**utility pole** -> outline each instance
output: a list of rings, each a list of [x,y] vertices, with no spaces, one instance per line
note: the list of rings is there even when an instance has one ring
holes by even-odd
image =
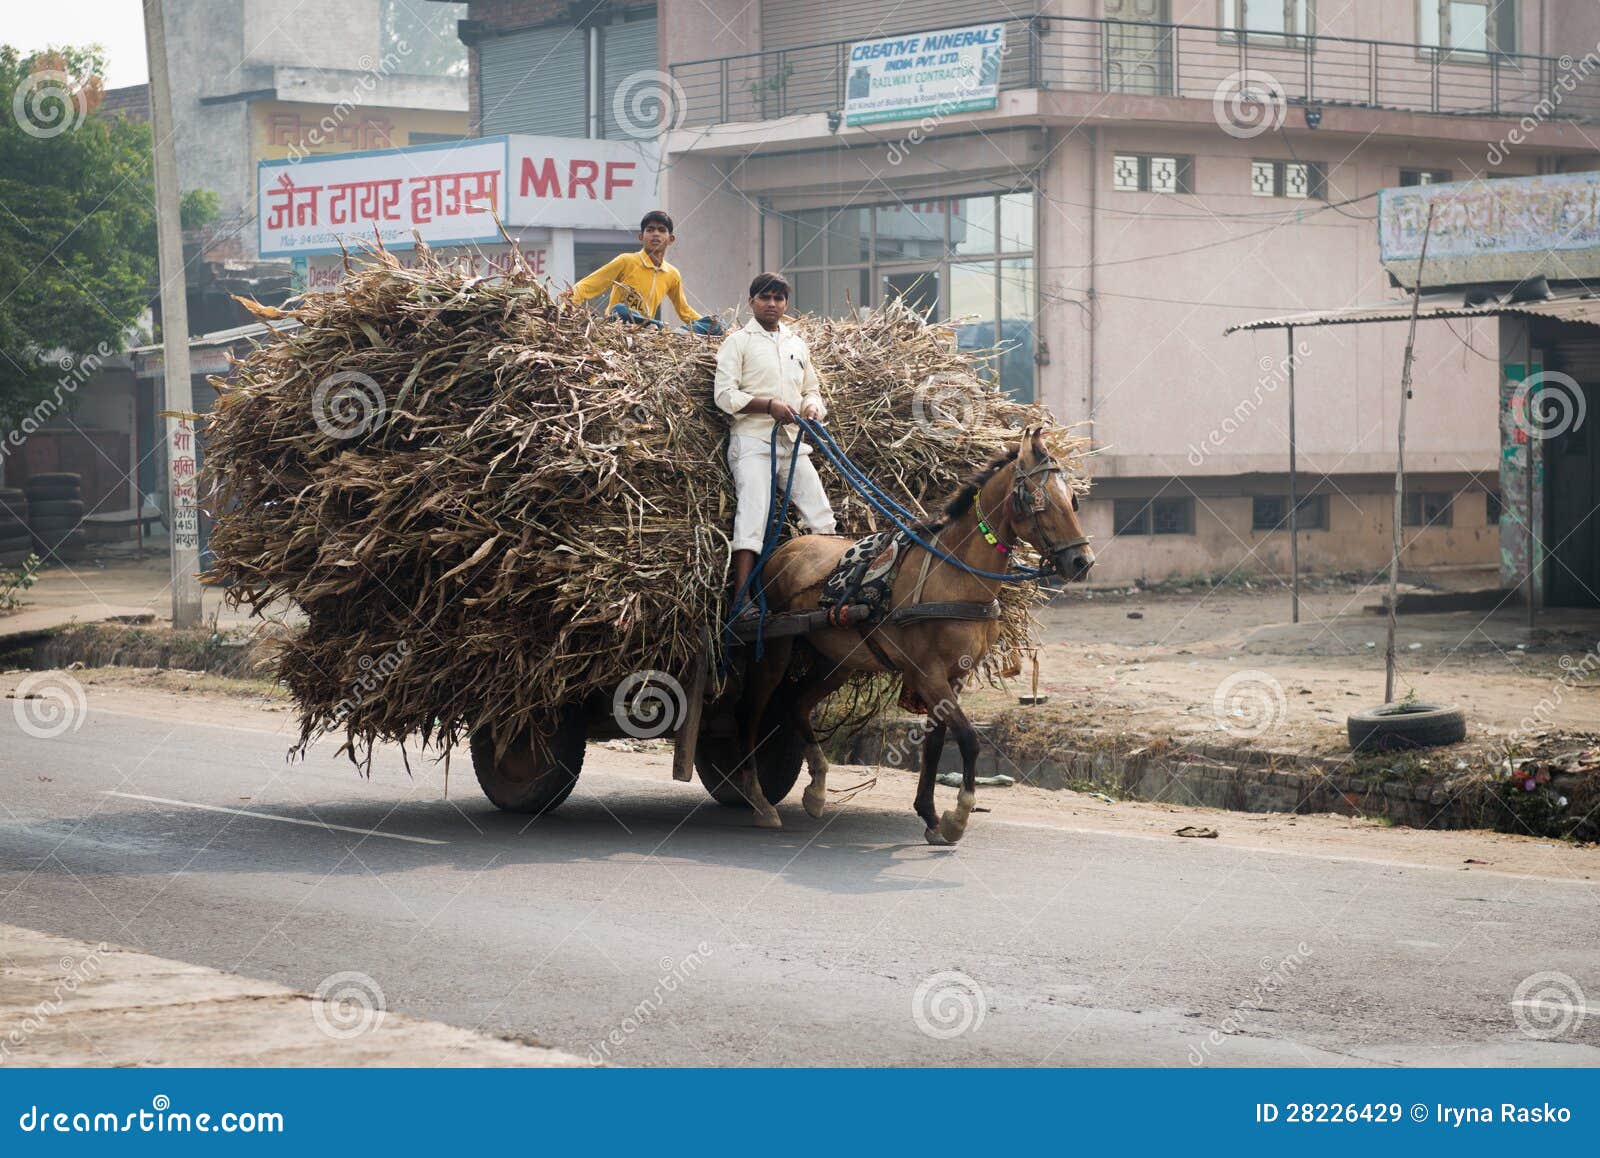
[[[194,431],[185,416],[193,412],[180,203],[162,0],[143,0],[149,73],[164,360],[164,401],[171,538],[172,620],[175,628],[196,627],[201,621],[201,597],[199,581],[199,520],[196,491],[197,450]]]
[[[1385,704],[1393,703],[1396,678],[1396,650],[1398,577],[1403,538],[1404,463],[1407,403],[1411,395],[1416,331],[1423,283],[1426,271],[1425,264],[1436,207],[1430,203],[1418,266],[1403,366],[1398,424],[1398,443],[1393,508],[1392,549],[1389,573],[1387,622]]]

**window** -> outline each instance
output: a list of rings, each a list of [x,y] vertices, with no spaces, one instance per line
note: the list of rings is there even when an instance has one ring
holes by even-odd
[[[1117,191],[1167,193],[1193,193],[1193,160],[1189,157],[1163,156],[1132,154],[1116,154],[1113,158],[1113,188]]]
[[[1407,492],[1403,498],[1403,525],[1408,527],[1451,526],[1451,495],[1441,493]]]
[[[898,297],[933,320],[952,321],[959,348],[977,352],[999,346],[999,355],[988,360],[984,372],[1015,397],[1028,401],[1034,397],[1035,347],[1034,194],[1024,191],[876,205],[780,212],[782,265],[794,285],[793,310],[837,317]]]
[[[1451,55],[1490,54],[1508,54],[1516,51],[1517,6],[1515,0],[1418,0],[1418,40],[1422,45],[1451,50]]]
[[[1490,491],[1485,493],[1486,524],[1490,526],[1498,526],[1501,520],[1502,512],[1501,495],[1497,492]]]
[[[1401,168],[1400,173],[1400,179],[1399,183],[1402,187],[1430,185],[1448,183],[1452,180],[1451,170],[1437,169],[1415,169]]]
[[[1226,30],[1225,39],[1259,39],[1291,37],[1312,34],[1315,30],[1315,0],[1221,0],[1221,23]]]
[[[1250,180],[1252,194],[1257,196],[1323,200],[1327,197],[1325,168],[1321,163],[1309,162],[1256,160],[1252,162]]]
[[[1194,534],[1193,500],[1187,497],[1144,499],[1115,499],[1113,505],[1114,534],[1119,536],[1128,535],[1183,535]]]
[[[1255,496],[1252,501],[1252,530],[1262,532],[1288,531],[1289,527],[1289,502],[1287,496]],[[1296,524],[1298,530],[1327,530],[1328,507],[1326,495],[1314,494],[1299,497]]]

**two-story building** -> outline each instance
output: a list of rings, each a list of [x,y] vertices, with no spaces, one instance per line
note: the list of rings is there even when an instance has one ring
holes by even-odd
[[[475,130],[600,136],[656,131],[628,113],[654,97],[666,150],[663,199],[679,221],[676,260],[702,307],[735,307],[758,268],[781,268],[797,286],[797,309],[837,314],[898,296],[955,325],[963,345],[1004,345],[993,372],[1008,391],[1043,402],[1063,422],[1084,424],[1098,451],[1087,517],[1108,579],[1283,571],[1287,565],[1286,351],[1280,334],[1223,338],[1226,327],[1261,315],[1401,299],[1378,262],[1376,192],[1388,186],[1593,168],[1597,152],[1587,120],[1600,112],[1600,7],[1572,0],[1050,0],[1001,3],[966,0],[706,0],[570,5],[538,0],[473,0],[466,25]],[[1320,569],[1370,569],[1386,557],[1403,323],[1329,331],[1295,364],[1302,565]],[[1492,566],[1498,560],[1498,372],[1494,319],[1469,319],[1419,335],[1417,379],[1449,387],[1459,406],[1419,408],[1410,415],[1407,567]],[[994,26],[1002,33],[986,102],[948,97],[899,120],[853,116],[870,63],[856,49],[867,42]]]

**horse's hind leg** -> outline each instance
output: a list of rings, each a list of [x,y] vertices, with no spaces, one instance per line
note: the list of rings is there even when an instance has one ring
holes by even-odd
[[[741,793],[755,812],[755,825],[767,828],[782,828],[782,821],[774,806],[766,800],[760,782],[755,750],[765,737],[761,734],[762,722],[771,699],[786,674],[792,649],[792,639],[778,639],[768,645],[762,662],[752,665],[747,677],[749,682],[745,696],[745,712],[740,788]]]
[[[820,702],[846,682],[850,672],[836,666],[826,675],[812,675],[797,689],[790,706],[791,719],[805,741],[805,758],[811,777],[802,797],[803,807],[812,818],[821,818],[826,801],[826,783],[829,763],[819,743],[811,721],[812,713]],[[819,656],[816,662],[822,664],[831,662]]]

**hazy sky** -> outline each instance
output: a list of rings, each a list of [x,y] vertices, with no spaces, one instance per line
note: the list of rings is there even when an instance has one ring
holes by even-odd
[[[121,87],[146,82],[147,74],[143,26],[143,7],[140,0],[0,0],[0,40],[24,51],[65,44],[78,45],[98,43],[105,49],[108,61],[107,87]]]

